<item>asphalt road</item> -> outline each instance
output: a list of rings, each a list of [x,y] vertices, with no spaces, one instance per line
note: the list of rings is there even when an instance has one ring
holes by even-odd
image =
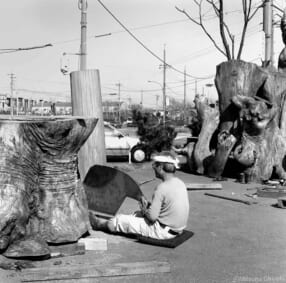
[[[130,241],[114,246],[113,252],[117,251],[124,261],[144,261],[148,260],[169,261],[172,273],[143,276],[137,276],[136,280],[125,278],[114,280],[118,282],[184,282],[188,283],[257,282],[286,282],[286,250],[285,246],[286,234],[286,210],[275,207],[277,199],[256,198],[257,204],[249,205],[207,196],[202,191],[189,191],[190,214],[187,228],[195,233],[193,237],[175,249],[164,248],[145,245]],[[151,198],[154,186],[160,181],[152,180],[154,176],[149,162],[141,165],[135,165],[135,171],[131,166],[123,165],[123,169],[136,179],[149,181],[140,187],[147,198]],[[241,184],[230,179],[221,183],[224,190],[236,194],[252,194],[260,184]],[[213,183],[212,179],[179,171],[175,173],[186,183]],[[127,199],[122,206],[119,213],[130,213],[138,208],[135,201]],[[106,282],[111,282],[108,278]]]
[[[103,277],[98,279],[81,279],[71,280],[67,282],[85,283],[104,282],[145,283],[149,282],[176,283],[218,283],[241,282],[286,282],[286,250],[285,246],[286,234],[286,209],[275,208],[276,199],[256,198],[257,204],[248,205],[227,200],[206,196],[204,191],[189,191],[190,211],[188,229],[194,232],[194,236],[176,248],[172,249],[142,244],[133,239],[94,231],[96,237],[106,239],[108,247],[107,251],[89,251],[83,255],[60,258],[60,265],[72,266],[74,264],[95,264],[109,266],[111,269],[114,264],[121,263],[150,262],[150,261],[165,262],[170,263],[170,272],[166,273],[157,272],[153,274]],[[114,162],[107,165],[119,168],[129,174],[139,183],[146,182],[140,188],[147,198],[151,198],[153,190],[159,180],[155,179],[150,162],[139,164],[129,164],[125,162]],[[221,182],[224,191],[231,192],[235,194],[251,194],[259,184],[243,184],[237,183],[232,179]],[[212,179],[183,172],[177,171],[177,175],[186,183],[213,183]],[[131,213],[139,208],[136,201],[127,198],[119,209],[119,213]],[[51,259],[40,264],[47,267],[59,264],[59,259]],[[15,272],[20,276],[21,272]]]

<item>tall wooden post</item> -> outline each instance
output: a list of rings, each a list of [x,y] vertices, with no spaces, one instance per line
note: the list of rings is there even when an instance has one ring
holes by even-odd
[[[188,123],[185,121],[187,121],[186,112],[186,66],[184,69],[184,103],[183,110],[184,124]]]
[[[166,118],[166,51],[164,46],[163,61],[164,59],[163,68],[163,124],[165,128]]]
[[[266,65],[268,61],[272,66],[273,64],[273,13],[272,0],[266,0],[264,4],[263,23],[263,29],[265,33],[265,63]]]
[[[106,163],[105,145],[103,116],[101,90],[99,72],[98,70],[85,70],[83,71],[75,71],[70,74],[71,82],[71,86],[72,112],[74,116],[95,117],[99,119],[95,129],[79,152],[79,169],[82,180],[83,180],[90,167],[96,164],[103,165]]]
[[[87,46],[86,42],[87,24],[87,1],[85,0],[80,0],[79,3],[79,8],[81,11],[81,36],[80,55],[80,70],[85,70],[86,68]]]

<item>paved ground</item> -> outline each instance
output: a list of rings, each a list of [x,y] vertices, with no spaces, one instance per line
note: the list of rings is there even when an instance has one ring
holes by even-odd
[[[161,275],[152,281],[156,282],[200,282],[204,283],[213,282],[286,282],[286,249],[285,245],[286,235],[286,211],[272,206],[278,202],[274,199],[258,198],[258,204],[252,205],[247,205],[204,195],[205,192],[189,191],[190,205],[190,216],[188,226],[195,234],[192,238],[175,249],[160,248],[132,243],[132,248],[126,247],[126,255],[128,259],[168,260],[171,265],[172,273],[167,275]],[[221,182],[224,190],[244,194],[251,194],[259,184],[253,184],[245,185],[237,183],[232,178],[227,181]],[[213,182],[212,179],[178,171],[177,174],[185,183],[198,182],[204,183]],[[149,164],[145,164],[142,169],[128,172],[136,178],[138,174],[143,182],[145,175],[147,180],[154,176]],[[142,190],[147,197],[151,197],[153,188],[158,181],[154,180],[141,186]],[[129,212],[138,207],[134,201],[126,201],[121,208],[120,212]],[[151,282],[144,280],[139,282]]]
[[[141,244],[132,239],[110,235],[98,231],[98,236],[106,238],[108,242],[108,251],[88,253],[83,256],[64,258],[63,261],[71,265],[73,261],[83,263],[83,264],[93,262],[101,264],[109,264],[121,262],[152,261],[169,261],[171,268],[171,272],[140,276],[104,278],[97,280],[78,280],[69,282],[153,282],[207,283],[238,282],[286,282],[286,211],[272,206],[276,203],[275,199],[258,198],[258,204],[247,205],[204,195],[201,191],[189,191],[190,207],[190,216],[187,228],[195,233],[193,237],[175,249],[157,247]],[[110,163],[111,166],[121,167],[139,182],[149,181],[141,186],[143,193],[150,199],[154,187],[159,180],[148,181],[154,178],[150,163],[135,166],[119,163]],[[258,184],[243,185],[230,180],[221,182],[224,190],[236,193],[252,193]],[[178,171],[177,175],[187,183],[195,182],[207,183],[213,180],[208,178]],[[120,212],[129,213],[137,209],[137,202],[127,199],[120,208]],[[53,261],[49,260],[45,265],[53,265]]]

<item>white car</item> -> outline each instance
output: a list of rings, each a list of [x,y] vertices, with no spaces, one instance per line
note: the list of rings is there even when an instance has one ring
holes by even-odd
[[[131,160],[138,163],[144,161],[146,157],[146,154],[143,148],[140,144],[139,138],[135,137],[126,136],[108,122],[104,122],[105,142],[106,153],[108,157],[123,156],[127,156],[131,155]]]

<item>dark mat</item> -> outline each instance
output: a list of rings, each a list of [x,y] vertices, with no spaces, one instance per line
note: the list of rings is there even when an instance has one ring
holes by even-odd
[[[164,240],[152,239],[154,238],[147,237],[140,235],[137,236],[138,241],[143,243],[152,245],[166,247],[171,248],[175,248],[193,236],[194,234],[192,231],[184,230],[183,233],[175,237],[175,238]]]

